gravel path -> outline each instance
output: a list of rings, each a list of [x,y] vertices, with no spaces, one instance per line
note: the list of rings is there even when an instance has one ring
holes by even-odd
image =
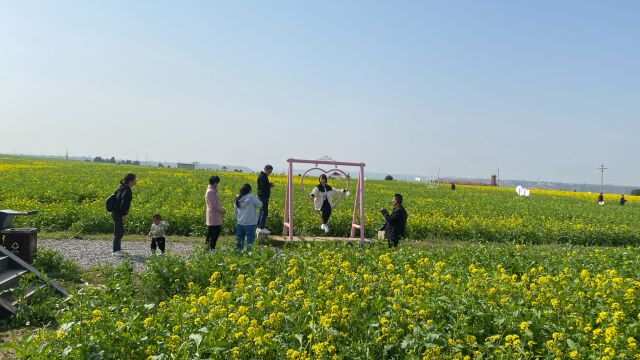
[[[66,258],[74,261],[80,266],[84,268],[89,268],[104,263],[120,264],[125,257],[120,258],[112,255],[112,240],[85,240],[81,239],[45,240],[38,239],[38,246],[50,248],[58,251]],[[145,241],[123,241],[122,246],[124,252],[129,255],[126,257],[131,260],[136,268],[140,268],[142,264],[150,255],[150,243]],[[188,254],[200,244],[199,242],[188,243],[182,242],[170,242],[166,244],[168,252],[184,255]]]

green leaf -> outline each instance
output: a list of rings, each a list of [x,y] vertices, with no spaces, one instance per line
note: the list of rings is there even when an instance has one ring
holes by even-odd
[[[196,347],[199,347],[202,341],[202,335],[198,334],[193,334],[189,335],[189,338],[193,340],[196,345]]]
[[[71,352],[74,349],[70,346],[68,346],[63,352],[63,354],[62,352],[63,357],[67,357]]]

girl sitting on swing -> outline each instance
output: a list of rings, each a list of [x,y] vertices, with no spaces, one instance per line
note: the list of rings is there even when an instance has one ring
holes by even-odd
[[[313,190],[310,195],[310,199],[313,203],[314,209],[320,212],[322,223],[320,227],[325,233],[329,233],[328,222],[332,212],[332,210],[341,198],[350,194],[347,190],[335,190],[327,184],[328,179],[325,173],[319,176],[319,183]]]

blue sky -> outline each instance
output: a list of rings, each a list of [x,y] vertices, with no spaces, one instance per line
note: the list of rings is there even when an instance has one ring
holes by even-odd
[[[606,183],[640,185],[640,171],[635,154],[640,130],[640,2],[551,1],[361,2],[354,1],[290,2],[144,2],[0,1],[0,152],[63,154],[68,147],[72,155],[87,154],[158,160],[230,163],[259,168],[265,163],[283,166],[287,157],[316,158],[326,154],[344,161],[365,161],[371,171],[434,176],[439,168],[444,176],[487,177],[499,167],[502,178],[599,183],[599,164],[607,164]]]

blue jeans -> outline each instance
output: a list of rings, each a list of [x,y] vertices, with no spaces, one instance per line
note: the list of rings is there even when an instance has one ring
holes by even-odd
[[[269,202],[270,198],[268,197],[259,197],[259,199],[262,203],[263,204],[260,210],[258,222],[258,228],[263,229],[265,228],[265,225],[267,220],[269,209]]]
[[[257,225],[244,225],[236,224],[236,246],[238,250],[243,250],[245,243],[245,238],[246,236],[247,249],[250,250],[255,239],[256,233]]]

